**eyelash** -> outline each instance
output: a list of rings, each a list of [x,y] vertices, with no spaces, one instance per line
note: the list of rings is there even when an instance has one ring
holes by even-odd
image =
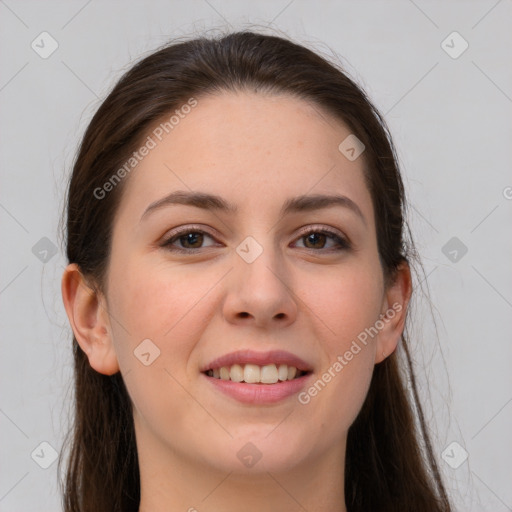
[[[328,235],[329,238],[338,244],[338,248],[322,249],[318,249],[304,248],[307,250],[315,252],[323,251],[326,252],[336,252],[351,249],[351,245],[348,240],[340,236],[336,231],[323,227],[321,228],[313,226],[301,232],[297,240],[302,239],[312,234],[319,234]],[[203,248],[189,249],[185,249],[171,246],[171,244],[178,240],[185,235],[192,233],[206,235],[213,239],[215,238],[213,235],[195,226],[189,226],[173,233],[160,245],[168,251],[184,254],[190,254],[200,250]]]

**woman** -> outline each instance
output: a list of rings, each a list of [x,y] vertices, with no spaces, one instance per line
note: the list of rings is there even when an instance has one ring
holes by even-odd
[[[124,75],[97,111],[82,140],[69,185],[67,207],[67,266],[62,279],[63,299],[74,336],[76,410],[64,491],[65,512],[78,511],[318,511],[450,511],[450,506],[435,460],[421,410],[404,333],[412,289],[410,266],[413,245],[405,238],[405,197],[394,149],[382,118],[355,83],[317,54],[286,39],[245,31],[214,39],[201,38],[169,45],[145,58]],[[402,375],[407,372],[412,400]]]

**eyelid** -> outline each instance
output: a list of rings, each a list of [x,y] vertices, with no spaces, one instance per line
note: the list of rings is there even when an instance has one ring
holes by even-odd
[[[198,232],[206,235],[210,237],[215,240],[219,237],[215,234],[213,234],[211,230],[203,225],[195,224],[191,224],[178,227],[165,234],[162,238],[162,240],[159,245],[164,248],[170,247],[170,243],[176,237],[176,242],[180,237],[192,232]],[[167,250],[178,252],[189,253],[197,252],[202,249],[206,249],[208,248],[192,249],[185,249],[177,247],[173,247]]]
[[[339,250],[347,250],[352,248],[352,244],[346,235],[337,229],[332,227],[318,224],[310,224],[300,228],[293,241],[297,241],[310,233],[325,233],[332,236],[333,240],[338,243],[338,248],[320,249],[305,249],[315,252],[327,252]],[[204,225],[196,224],[181,226],[171,231],[165,235],[160,245],[164,248],[170,247],[171,241],[175,238],[178,240],[180,236],[193,232],[198,232],[207,235],[216,241],[217,235],[213,234],[211,230]],[[173,246],[170,250],[174,252],[193,254],[210,247],[194,249],[185,249]]]
[[[309,224],[299,229],[298,237],[302,235],[307,234],[312,231],[325,232],[335,235],[346,240],[346,236],[342,232],[335,228],[329,226],[318,224]]]
[[[327,252],[339,250],[345,250],[352,249],[352,243],[348,237],[338,229],[328,226],[317,224],[310,224],[300,229],[300,230],[295,240],[302,238],[310,233],[325,233],[332,236],[332,237],[338,244],[338,248],[322,249],[314,250],[316,249],[308,249],[314,252]]]
[[[184,234],[189,232],[200,231],[205,233],[212,237],[217,236],[212,233],[208,227],[203,225],[197,224],[192,224],[188,225],[184,225],[174,229],[167,233],[164,237],[167,241],[177,235]]]

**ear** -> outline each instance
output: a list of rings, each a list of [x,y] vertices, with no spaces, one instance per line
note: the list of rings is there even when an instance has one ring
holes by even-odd
[[[384,293],[383,305],[380,318],[383,324],[377,338],[375,360],[375,364],[380,363],[396,349],[404,328],[406,315],[412,291],[411,273],[408,262],[403,262],[398,267],[394,281],[388,286]]]
[[[61,290],[64,304],[68,318],[76,339],[81,348],[87,356],[91,367],[101,374],[111,375],[119,371],[119,367],[112,340],[109,317],[106,302],[104,296],[90,287],[80,272],[78,265],[73,263],[67,266],[62,277]]]

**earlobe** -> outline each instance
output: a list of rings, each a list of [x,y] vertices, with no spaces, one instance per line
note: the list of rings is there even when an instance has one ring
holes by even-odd
[[[375,364],[382,362],[388,356],[393,353],[397,346],[404,329],[406,316],[409,303],[412,292],[412,285],[410,268],[408,262],[404,262],[398,267],[395,279],[385,292],[381,314],[381,328],[377,338],[377,344],[375,356]]]
[[[77,264],[72,263],[67,266],[62,277],[61,290],[64,304],[68,318],[76,339],[78,343],[87,356],[90,364],[93,369],[102,374],[111,375],[119,371],[119,367],[113,344],[108,314],[103,296],[88,285]]]

